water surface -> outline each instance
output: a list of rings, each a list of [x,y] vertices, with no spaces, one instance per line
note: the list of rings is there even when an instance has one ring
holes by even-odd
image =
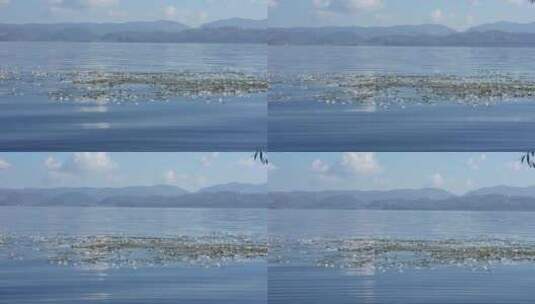
[[[217,85],[195,92],[169,94],[169,88],[129,82],[106,86],[110,83],[86,84],[73,84],[76,73],[116,73],[129,74],[151,73],[156,75],[168,73],[189,73],[191,81],[201,81],[203,75],[217,74],[223,78],[237,74],[265,81],[266,73],[266,47],[250,45],[142,44],[15,42],[2,44],[0,50],[0,144],[0,150],[9,151],[234,151],[242,150],[252,151],[265,145],[267,117],[265,90],[250,92],[224,91],[216,90]]]
[[[469,48],[373,47],[289,46],[285,47],[269,47],[269,71],[274,85],[268,96],[269,104],[269,124],[268,139],[270,150],[277,151],[495,151],[528,150],[533,148],[533,137],[530,132],[535,126],[534,86],[534,64],[531,59],[535,54],[535,48]],[[450,79],[466,80],[467,87],[451,83]],[[393,83],[385,85],[385,80],[377,82],[358,82],[367,79],[385,79]]]
[[[0,303],[218,303],[267,303],[266,265],[264,257],[246,256],[240,253],[240,242],[265,242],[265,213],[260,210],[144,209],[126,208],[37,208],[1,207],[0,217]],[[200,248],[205,245],[215,246],[224,245],[211,253],[204,251],[201,255],[191,254],[184,255],[184,249]],[[222,256],[230,244],[235,244],[238,249]],[[140,242],[149,242],[149,248],[135,246]]]
[[[269,303],[379,303],[529,303],[535,295],[531,287],[534,282],[535,264],[507,254],[500,242],[508,242],[533,249],[535,226],[533,213],[504,212],[354,211],[331,211],[275,210],[270,212],[268,222],[269,236],[285,245],[275,247],[271,250],[268,274]],[[444,243],[451,247],[434,248],[432,253],[412,252],[401,244],[419,241],[415,249],[426,248],[426,244]],[[361,241],[354,249],[362,249],[364,239],[370,251],[341,251],[340,242],[347,243]],[[429,263],[412,263],[423,256],[427,258],[433,253],[435,259],[425,260]],[[456,251],[457,246],[465,246],[465,250]],[[479,252],[477,256],[470,255],[475,251]]]

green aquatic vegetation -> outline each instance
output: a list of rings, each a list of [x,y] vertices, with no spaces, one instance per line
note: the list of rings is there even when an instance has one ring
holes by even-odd
[[[49,92],[49,97],[54,100],[63,101],[69,100],[86,101],[114,102],[138,100],[168,100],[176,97],[203,98],[233,96],[240,96],[265,92],[270,88],[267,80],[254,76],[236,72],[207,73],[195,72],[168,72],[154,73],[120,72],[78,72],[65,75],[67,79],[63,80],[64,85],[61,89]]]
[[[186,237],[165,238],[149,237],[92,236],[69,239],[56,239],[54,246],[61,249],[54,252],[50,260],[54,263],[62,265],[85,265],[106,264],[116,267],[138,265],[156,265],[179,264],[210,266],[218,266],[224,263],[249,261],[266,257],[268,253],[267,243],[253,241],[245,237]]]
[[[273,238],[270,244],[270,263],[277,265],[290,264],[308,264],[323,268],[335,268],[346,269],[366,273],[378,271],[399,270],[411,268],[432,268],[440,266],[449,266],[473,269],[487,269],[495,265],[503,265],[517,263],[528,263],[535,264],[535,243],[530,242],[492,239],[483,239],[461,240],[457,239],[445,240],[418,240],[396,239],[367,238],[355,239],[327,239],[323,238],[311,239],[289,240]]]
[[[0,247],[4,246],[7,242],[7,236],[0,234]]]
[[[521,263],[535,263],[535,244],[529,243],[522,243],[500,240],[401,240],[379,239],[355,239],[353,240],[329,241],[329,247],[337,250],[331,252],[327,250],[318,261],[318,265],[334,265],[344,268],[362,267],[371,264],[380,269],[412,267],[430,267],[442,265],[453,265],[465,267],[485,268],[490,265],[520,262]]]
[[[243,96],[267,92],[270,87],[267,77],[230,71],[216,72],[190,72],[186,71],[170,72],[149,72],[79,71],[22,71],[14,69],[0,69],[0,91],[5,95],[22,95],[33,94],[37,95],[46,94],[52,101],[67,102],[82,102],[115,103],[135,101],[165,101],[179,97],[204,100],[215,99],[219,101],[228,96]]]
[[[481,75],[469,76],[462,76],[438,74],[432,75],[408,75],[386,74],[372,75],[350,74],[315,74],[299,76],[291,80],[286,78],[286,83],[295,86],[299,86],[306,89],[313,88],[313,99],[327,103],[375,103],[384,107],[400,104],[424,104],[448,102],[476,105],[488,105],[495,102],[523,99],[529,99],[535,96],[535,80],[492,73],[482,73]]]

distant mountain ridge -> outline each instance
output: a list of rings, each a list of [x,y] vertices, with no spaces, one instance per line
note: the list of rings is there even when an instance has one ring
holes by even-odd
[[[500,195],[512,197],[517,196],[528,197],[535,198],[535,186],[525,187],[501,186],[491,187],[483,188],[476,190],[470,192],[466,194],[466,196],[489,195]]]
[[[472,28],[468,29],[468,32],[474,31],[478,32],[493,31],[497,31],[513,33],[535,33],[535,22],[531,23],[522,23],[508,22],[503,21],[499,22],[491,23],[472,27]]]
[[[107,23],[17,24],[0,24],[0,41],[55,41],[78,42],[119,42],[182,43],[247,43],[277,45],[325,45],[358,46],[362,45],[377,46],[453,46],[476,47],[535,47],[535,22],[526,24],[507,22],[501,22],[476,26],[463,32],[460,32],[442,25],[432,24],[377,27],[310,27],[294,28],[268,27],[268,20],[257,20],[237,18],[209,22],[195,29],[181,23],[170,21]]]
[[[255,193],[250,190],[262,185],[242,184],[232,184],[215,186],[203,189],[198,192],[192,193],[178,187],[166,185],[128,187],[120,188],[40,188],[16,189],[0,189],[0,206],[56,206],[117,207],[174,207],[178,208],[187,207],[214,207],[245,208],[247,200],[243,201],[248,194]],[[229,186],[233,190],[227,190]],[[230,205],[224,203],[230,201]],[[266,206],[265,202],[262,206]]]
[[[478,31],[458,32],[438,35],[406,33],[407,34],[389,34],[385,32],[369,34],[371,33],[361,34],[360,29],[350,28],[308,28],[284,29],[271,29],[268,34],[268,44],[273,45],[327,45],[350,46],[444,46],[479,47],[535,47],[535,34],[529,33],[513,33],[494,31],[476,32]]]
[[[218,28],[231,27],[245,29],[268,29],[268,19],[257,20],[253,19],[237,18],[228,19],[220,20],[208,23],[202,25],[201,28]]]
[[[268,192],[266,184],[251,184],[232,183],[208,187],[195,192],[189,192],[178,187],[162,185],[158,186],[115,188],[66,188],[44,189],[0,189],[0,206],[17,206],[38,207],[51,206],[74,207],[128,207],[151,208],[246,208],[279,209],[323,209],[372,210],[456,210],[479,211],[535,211],[535,187],[514,187],[502,186],[479,189],[460,196],[438,189],[404,189],[384,191],[302,191],[284,192],[280,191]]]
[[[268,193],[268,188],[267,184],[255,184],[233,183],[224,184],[208,187],[201,189],[200,192],[210,193],[225,192],[248,193]]]

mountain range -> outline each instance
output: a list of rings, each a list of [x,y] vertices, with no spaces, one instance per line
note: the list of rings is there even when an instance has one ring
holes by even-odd
[[[270,29],[268,36],[268,44],[273,45],[328,45],[351,46],[454,46],[477,47],[535,47],[535,33],[513,32],[506,32],[494,30],[484,31],[474,31],[456,32],[445,27],[422,25],[411,27],[373,28],[346,27],[342,28],[282,28]]]
[[[535,22],[531,23],[519,23],[509,22],[501,21],[503,22],[490,23],[472,27],[467,31],[471,32],[475,31],[477,32],[492,31],[497,31],[513,33],[535,33]]]
[[[220,28],[229,27],[247,29],[268,29],[268,19],[259,20],[240,18],[232,18],[230,19],[219,20],[213,22],[207,23],[201,26],[201,28]]]
[[[19,206],[38,207],[49,206],[78,207],[130,207],[153,208],[254,208],[287,209],[345,209],[396,210],[457,210],[480,211],[535,211],[535,186],[522,188],[518,187],[500,186],[480,189],[461,195],[456,195],[441,189],[406,189],[383,191],[279,191],[269,192],[266,184],[259,185],[231,183],[208,187],[195,192],[189,192],[180,188],[166,185],[117,188],[63,188],[41,189],[0,189],[0,206]]]
[[[389,46],[477,46],[531,47],[535,46],[535,23],[526,23],[500,22],[475,26],[465,31],[457,31],[442,25],[432,24],[379,27],[313,27],[293,28],[269,27],[267,20],[257,20],[238,18],[234,18],[211,22],[195,28],[173,21],[110,23],[71,23],[49,24],[0,24],[0,41],[57,41],[80,42],[142,42],[165,43],[251,43],[277,45],[366,45]]]
[[[182,23],[171,21],[149,21],[117,23],[68,23],[46,24],[0,24],[0,41],[64,41],[79,42],[112,41],[121,42],[124,36],[137,38],[132,40],[138,40],[150,42],[149,38],[156,41],[181,42],[181,39],[204,40],[214,39],[214,30],[225,30],[232,33],[234,39],[240,42],[241,32],[251,30],[262,30],[267,28],[267,20],[259,20],[234,18],[207,23],[198,28],[192,28]]]

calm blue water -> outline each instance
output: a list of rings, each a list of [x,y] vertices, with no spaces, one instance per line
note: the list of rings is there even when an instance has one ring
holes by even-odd
[[[387,96],[376,102],[355,103],[341,97],[336,105],[324,103],[321,96],[336,89],[336,81],[328,85],[313,85],[300,83],[295,79],[306,79],[312,77],[322,80],[335,76],[371,76],[375,75],[436,77],[442,75],[461,77],[509,77],[529,82],[535,80],[535,49],[525,48],[424,48],[368,47],[292,46],[288,47],[269,47],[269,72],[275,81],[269,95],[269,115],[268,140],[270,150],[275,151],[498,151],[527,150],[533,148],[534,137],[531,132],[535,127],[535,105],[533,98],[488,100],[480,98],[474,103],[466,103],[455,99],[445,102],[419,100],[417,96],[409,102],[402,99],[403,91],[389,91]]]
[[[266,144],[267,113],[265,93],[219,96],[207,98],[174,97],[164,101],[152,101],[143,97],[134,101],[119,99],[112,102],[93,100],[57,102],[47,95],[61,87],[63,74],[76,72],[175,73],[189,72],[194,74],[235,72],[257,77],[266,77],[266,47],[251,45],[146,44],[70,43],[16,43],[0,44],[0,71],[15,73],[20,79],[13,81],[0,81],[0,150],[9,151],[210,151],[252,151]]]
[[[358,239],[401,241],[416,240],[433,242],[455,240],[469,244],[475,240],[499,240],[533,245],[535,241],[535,213],[507,212],[354,211],[302,210],[239,210],[98,208],[36,208],[2,207],[0,215],[0,303],[313,303],[532,303],[535,265],[529,262],[495,261],[484,266],[468,261],[447,264],[415,267],[403,259],[393,267],[381,265],[386,261],[377,258],[371,263],[356,267],[323,267],[313,262],[318,258],[336,255],[332,241]],[[187,236],[200,243],[208,234],[226,240],[239,236],[252,240],[264,240],[269,236],[271,247],[268,259],[217,259],[195,258],[193,263],[158,263],[158,257],[166,251],[155,242],[152,258],[144,259],[124,251],[110,255],[106,263],[95,263],[57,264],[52,261],[67,248],[77,248],[86,237],[106,236],[167,239],[178,235]],[[108,253],[99,249],[102,243],[95,243],[90,251],[92,259],[99,259]],[[137,260],[138,264],[124,263],[126,257]],[[77,257],[87,257],[87,251],[76,251]],[[392,255],[387,261],[392,262],[401,257]],[[323,247],[326,239],[332,242]]]
[[[430,303],[531,303],[535,295],[532,287],[535,282],[535,265],[528,263],[492,263],[483,267],[476,267],[471,263],[455,265],[432,265],[428,267],[413,267],[409,264],[394,267],[380,268],[380,261],[358,268],[319,267],[312,262],[316,256],[333,254],[333,248],[328,246],[322,252],[317,248],[312,250],[305,245],[325,239],[349,239],[353,238],[403,240],[459,240],[490,239],[513,240],[517,242],[533,242],[535,238],[535,214],[511,212],[443,212],[411,211],[407,212],[389,211],[309,211],[273,210],[268,215],[268,228],[270,236],[294,244],[296,239],[302,242],[288,250],[286,245],[280,250],[291,257],[283,264],[276,258],[280,251],[271,251],[268,275],[269,303]]]
[[[137,259],[138,264],[126,265],[119,262],[125,258],[120,254],[110,256],[110,263],[90,263],[71,265],[59,265],[51,262],[56,249],[77,244],[74,240],[87,236],[106,236],[166,238],[181,235],[195,239],[206,235],[217,234],[223,239],[236,235],[259,239],[264,238],[266,233],[265,212],[261,210],[142,209],[86,208],[30,208],[6,207],[0,209],[0,235],[8,235],[13,239],[5,245],[0,240],[0,303],[244,303],[267,303],[267,274],[265,261],[259,259],[228,261],[217,267],[212,262],[187,264],[158,264],[158,250],[166,248],[155,248],[155,254],[151,260]],[[56,241],[68,240],[60,245]],[[34,241],[27,245],[29,237]]]

